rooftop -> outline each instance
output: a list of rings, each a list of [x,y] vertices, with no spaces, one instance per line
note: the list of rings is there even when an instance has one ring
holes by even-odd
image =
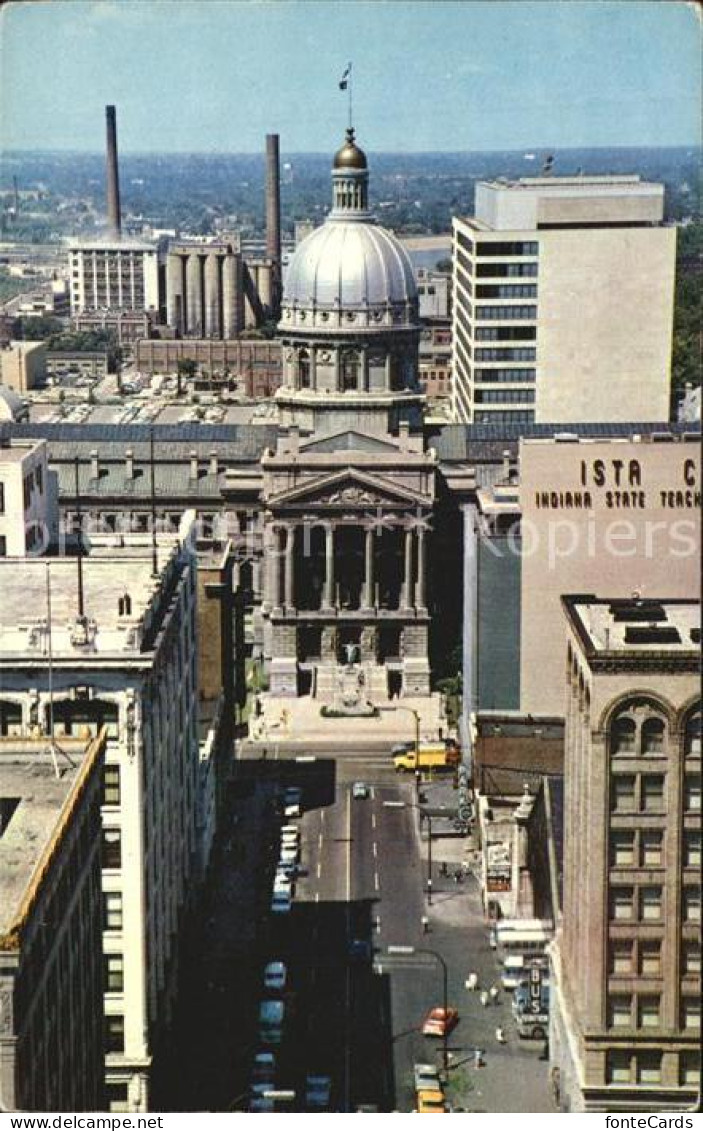
[[[13,929],[26,910],[27,900],[31,898],[32,880],[41,874],[40,867],[60,835],[64,817],[69,821],[79,782],[85,779],[101,745],[93,739],[61,738],[61,747],[65,754],[57,753],[56,768],[45,739],[1,738],[0,747],[0,948],[3,936]]]
[[[150,535],[101,535],[91,538],[91,553],[82,559],[85,622],[82,626],[78,618],[79,558],[0,558],[0,663],[47,664],[50,646],[54,662],[86,663],[101,659],[133,657],[152,651],[183,553],[180,540],[189,517],[185,515],[178,535],[157,535],[157,576],[153,575]],[[49,603],[51,607],[51,633],[47,628]]]
[[[693,599],[661,599],[632,597],[628,599],[599,598],[593,595],[562,596],[566,614],[578,636],[589,659],[620,657],[624,661],[651,658],[682,661],[693,670],[697,670],[700,653],[700,601]]]

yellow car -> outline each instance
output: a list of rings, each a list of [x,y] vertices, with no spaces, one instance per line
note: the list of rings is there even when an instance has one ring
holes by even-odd
[[[442,1091],[436,1090],[420,1090],[416,1092],[417,1105],[416,1109],[418,1113],[447,1113],[445,1103],[444,1095]]]

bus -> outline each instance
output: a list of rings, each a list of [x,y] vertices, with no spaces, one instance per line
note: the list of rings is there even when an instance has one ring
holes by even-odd
[[[504,920],[496,922],[495,935],[497,944],[504,952],[525,955],[533,953],[542,954],[552,939],[554,932],[550,920]]]

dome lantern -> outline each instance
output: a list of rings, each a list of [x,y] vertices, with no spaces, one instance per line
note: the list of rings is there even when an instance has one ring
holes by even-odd
[[[357,216],[368,220],[368,167],[365,153],[356,144],[354,127],[347,128],[345,144],[337,152],[334,159],[332,172],[333,186],[333,217],[341,214],[346,218]]]

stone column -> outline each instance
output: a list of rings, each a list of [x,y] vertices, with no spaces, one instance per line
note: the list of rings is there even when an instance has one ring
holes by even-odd
[[[413,535],[411,528],[406,528],[404,534],[404,576],[401,603],[401,607],[406,608],[412,608],[413,588],[412,565]]]
[[[269,528],[268,535],[265,540],[265,547],[268,551],[269,557],[267,564],[268,568],[268,591],[272,608],[279,608],[281,604],[280,585],[280,531],[275,528]]]
[[[323,601],[323,607],[327,609],[333,608],[334,604],[334,588],[335,584],[334,567],[334,527],[330,524],[325,529],[325,534],[326,568]]]
[[[417,580],[415,596],[416,607],[423,609],[426,607],[425,579],[426,575],[426,554],[425,531],[423,528],[419,527],[417,531],[417,545],[418,549],[417,568]]]
[[[369,528],[365,532],[365,574],[364,607],[371,608],[374,604],[374,533],[373,529]]]
[[[295,528],[289,524],[286,528],[285,555],[285,606],[290,610],[293,606],[294,578],[294,562]]]

